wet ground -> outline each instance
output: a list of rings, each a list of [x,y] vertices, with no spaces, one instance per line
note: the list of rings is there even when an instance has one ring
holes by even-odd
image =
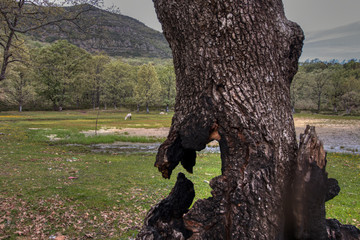
[[[314,127],[319,137],[323,142],[325,150],[329,152],[340,152],[347,153],[360,154],[360,120],[344,120],[322,119],[295,119],[295,125],[298,139],[300,134],[304,132],[306,125],[316,126]]]
[[[340,152],[345,153],[360,154],[360,120],[344,120],[322,119],[315,119],[299,118],[295,120],[295,125],[298,138],[305,129],[306,125],[310,125],[314,126],[318,135],[323,142],[325,150],[329,152]],[[93,151],[98,152],[121,153],[134,153],[139,152],[156,153],[160,143],[133,143],[117,142],[112,144],[95,144],[90,146]],[[141,128],[134,129],[128,128],[130,129],[112,129],[102,130],[102,134],[124,134],[136,136],[145,136],[166,137],[169,130],[168,128],[149,129]],[[220,152],[219,147],[213,144],[212,144],[202,151],[205,152]]]
[[[95,152],[114,153],[157,153],[157,151],[161,143],[141,143],[121,142],[116,142],[112,144],[96,144],[90,145],[91,150]],[[203,150],[200,152],[205,153],[216,153],[220,152],[220,150],[218,146],[208,146]]]

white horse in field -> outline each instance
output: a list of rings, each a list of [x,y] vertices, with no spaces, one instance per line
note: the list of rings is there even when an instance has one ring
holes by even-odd
[[[131,113],[128,113],[125,118],[126,121],[128,119],[128,117],[131,121],[132,115]]]

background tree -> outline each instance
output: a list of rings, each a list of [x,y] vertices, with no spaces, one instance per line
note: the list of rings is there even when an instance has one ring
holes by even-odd
[[[319,108],[326,111],[331,110],[335,113],[341,114],[343,110],[347,111],[341,96],[353,90],[356,94],[360,92],[358,87],[360,82],[360,63],[354,60],[353,60],[339,64],[338,61],[323,62],[314,60],[305,63],[301,63],[298,72],[295,76],[292,84],[291,89],[293,107],[299,110],[314,110],[319,111]],[[360,109],[353,104],[352,112],[356,112]]]
[[[175,102],[176,90],[176,78],[173,63],[167,63],[166,65],[162,65],[157,68],[157,72],[159,77],[159,79],[161,86],[162,91],[161,92],[161,97],[162,101],[166,106],[166,112],[169,112],[169,106],[173,106]]]
[[[84,69],[86,71],[82,72],[82,71],[75,75],[74,78],[71,91],[69,92],[69,96],[71,104],[76,106],[77,109],[84,108],[89,108],[91,105],[92,95],[91,91],[92,87],[90,83],[89,74],[87,70],[90,62],[90,58],[88,61],[83,64],[85,64]]]
[[[100,107],[100,100],[101,96],[104,86],[105,83],[104,74],[105,67],[110,61],[111,60],[109,56],[103,54],[100,54],[92,56],[91,60],[87,63],[87,75],[86,73],[87,80],[89,84],[90,89],[90,93],[92,101],[93,109],[97,108],[95,107]]]
[[[19,34],[24,33],[50,25],[54,25],[61,26],[57,24],[65,21],[79,26],[77,21],[79,19],[82,13],[92,10],[92,5],[99,5],[101,2],[97,0],[77,0],[55,1],[27,0],[2,0],[0,3],[0,21],[2,27],[0,31],[0,46],[2,49],[2,57],[0,75],[0,82],[6,78],[6,72],[8,65],[14,62],[21,61],[21,59],[14,53],[20,47],[16,42]],[[64,9],[66,8],[59,8],[62,4],[73,5],[75,7]],[[90,3],[85,6],[84,3]]]
[[[69,43],[65,40],[60,40],[49,46],[40,49],[35,56],[37,77],[40,84],[37,89],[38,93],[52,102],[54,110],[61,110],[66,102],[66,101],[70,99],[71,93],[74,89],[74,82],[77,75],[85,71],[85,64],[90,56],[86,51],[75,46]]]
[[[341,104],[341,97],[345,92],[345,81],[344,76],[345,72],[342,66],[338,64],[333,66],[333,73],[329,80],[329,85],[328,89],[327,94],[329,98],[329,101],[333,109],[333,112],[336,113],[338,112],[338,109]]]
[[[359,107],[360,105],[360,96],[359,92],[354,91],[350,91],[341,96],[342,103],[346,111],[346,114],[350,114],[352,110]]]
[[[294,113],[296,108],[305,109],[311,109],[312,105],[311,101],[311,94],[312,90],[309,83],[309,77],[304,70],[304,68],[300,66],[299,70],[295,76],[292,82],[291,87],[291,104],[293,113]]]
[[[360,93],[360,63],[353,60],[352,60],[347,63],[343,65],[344,70],[345,70],[343,75],[342,75],[344,79],[342,82],[344,86],[344,94],[341,96],[342,104],[345,109],[347,114],[350,114],[352,110],[353,110],[359,107],[360,103],[360,97],[359,99]]]
[[[149,113],[149,105],[158,103],[159,99],[159,94],[161,91],[161,86],[159,82],[157,74],[153,65],[154,64],[148,63],[150,64],[146,64],[142,65],[138,71],[137,76],[137,83],[135,87],[135,97],[136,101],[140,104],[145,104],[146,108],[146,112]]]
[[[35,93],[34,88],[32,82],[33,73],[31,68],[26,65],[20,64],[14,64],[10,67],[8,77],[8,81],[4,82],[3,86],[5,93],[5,98],[7,102],[11,105],[15,103],[18,107],[19,112],[22,112],[24,105],[30,101],[34,99]]]
[[[316,98],[317,108],[317,112],[319,113],[321,109],[321,105],[325,91],[327,91],[325,89],[328,85],[330,80],[330,76],[331,74],[330,70],[327,69],[322,71],[317,70],[313,71],[310,75],[311,82],[312,86],[312,90],[314,94],[313,96]]]
[[[10,105],[15,104],[17,105],[20,112],[22,112],[23,106],[29,101],[33,99],[35,95],[33,85],[31,82],[33,76],[33,72],[30,59],[30,54],[28,49],[24,43],[20,43],[18,49],[18,53],[21,57],[23,63],[14,63],[10,68],[8,76],[9,80],[1,85],[3,86],[6,95],[5,98]],[[22,40],[16,40],[19,42]]]
[[[131,72],[133,67],[129,65],[120,60],[116,60],[109,63],[105,66],[104,75],[105,82],[104,87],[104,102],[108,102],[114,105],[115,110],[118,105],[124,103],[126,99],[132,96],[133,92],[133,81]]]

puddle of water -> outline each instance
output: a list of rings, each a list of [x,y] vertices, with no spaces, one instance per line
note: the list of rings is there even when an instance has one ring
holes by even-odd
[[[89,146],[93,152],[116,153],[157,153],[157,151],[160,145],[160,143],[140,143],[120,142],[114,142],[116,143],[108,144],[94,144]]]
[[[157,153],[158,149],[161,144],[162,143],[142,143],[120,142],[114,142],[116,143],[108,144],[94,144],[89,146],[89,147],[93,152],[108,153]],[[219,153],[221,149],[217,146],[208,146],[199,153]]]
[[[355,154],[360,155],[360,145],[354,145],[338,146],[328,145],[324,145],[324,147],[325,151],[329,152],[346,153]]]
[[[156,154],[161,143],[142,143],[120,142],[116,142],[111,144],[93,144],[88,146],[91,151],[99,153],[119,153],[117,154],[124,153],[151,153]],[[360,145],[342,146],[324,145],[325,151],[330,152],[346,153],[355,154],[360,154]],[[220,153],[220,149],[219,146],[208,146],[203,150],[199,153]]]

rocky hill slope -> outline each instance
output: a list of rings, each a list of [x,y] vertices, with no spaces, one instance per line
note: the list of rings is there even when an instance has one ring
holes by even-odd
[[[102,10],[93,6],[91,11],[83,13],[81,21],[82,28],[78,28],[74,24],[62,23],[61,26],[50,26],[28,33],[33,39],[45,42],[52,42],[61,39],[66,39],[71,43],[76,45],[90,52],[104,52],[112,56],[135,57],[148,57],[171,58],[171,51],[162,33],[148,27],[144,24],[137,20],[123,15]]]

